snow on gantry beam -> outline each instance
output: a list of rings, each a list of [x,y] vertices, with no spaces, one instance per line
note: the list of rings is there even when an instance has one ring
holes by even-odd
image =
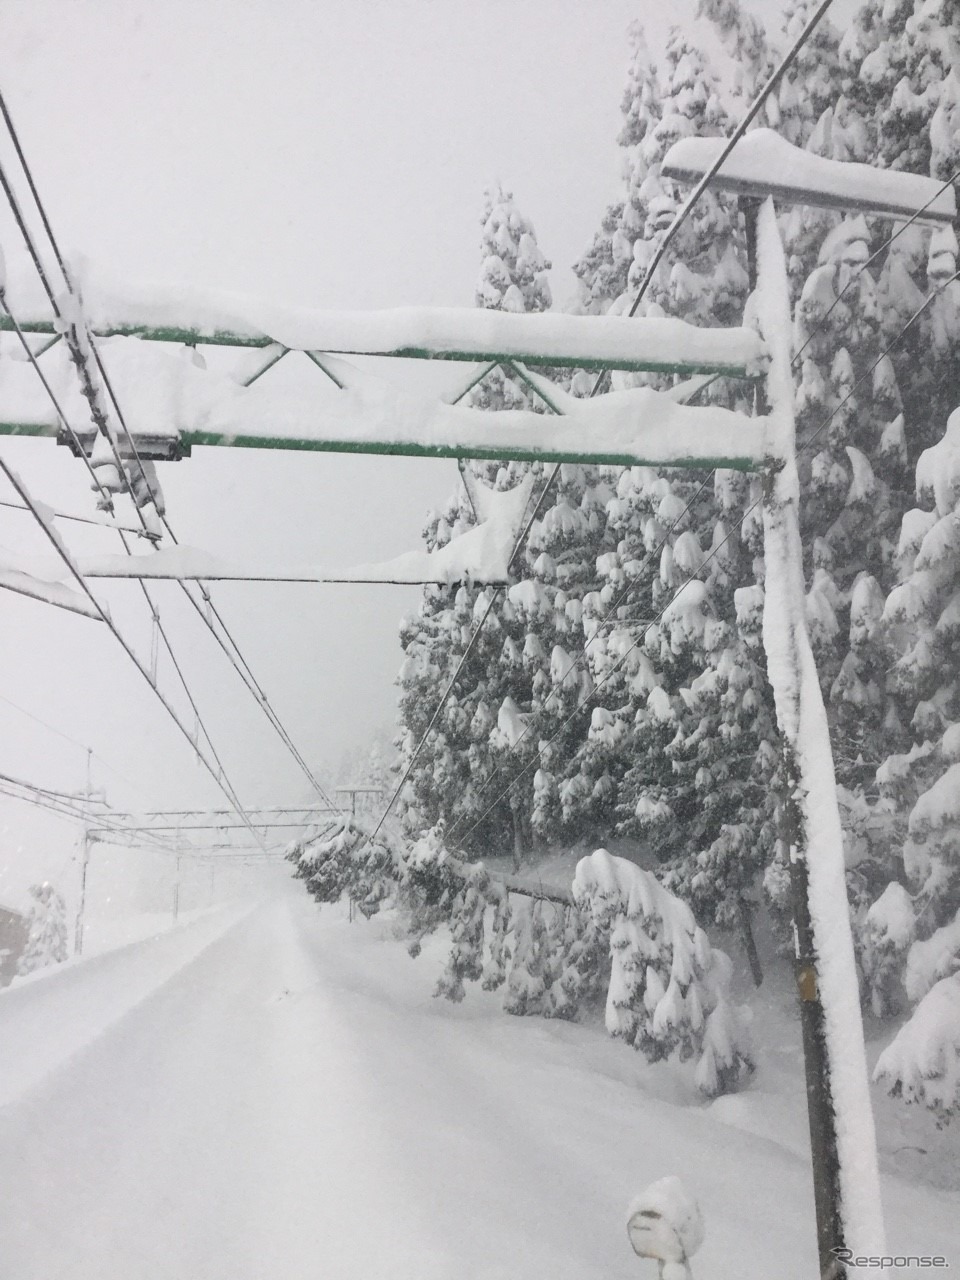
[[[483,411],[409,393],[335,356],[315,357],[332,380],[291,388],[263,378],[245,387],[221,372],[199,368],[179,352],[132,338],[104,339],[99,348],[118,398],[139,439],[170,449],[167,456],[178,457],[197,445],[421,456],[587,462],[610,464],[757,469],[776,451],[766,421],[711,405],[694,407],[680,404],[671,393],[641,387],[584,400],[564,396],[561,415],[545,415],[527,410]],[[9,362],[0,385],[0,429],[39,435],[54,434],[59,424],[34,370],[22,362]],[[63,344],[44,359],[69,422],[83,423],[84,405]]]
[[[954,187],[922,175],[874,168],[865,164],[827,159],[795,146],[769,128],[748,132],[738,143],[710,184],[715,188],[755,197],[773,196],[776,201],[879,215],[899,219],[916,216],[917,221],[937,224],[952,223],[957,213]],[[680,140],[669,149],[660,170],[664,177],[688,183],[698,182],[716,161],[727,141],[724,137],[693,137]]]
[[[92,275],[82,282],[84,316],[96,335],[132,336],[154,341],[258,347],[277,343],[287,349],[323,353],[482,362],[516,359],[526,364],[688,374],[702,372],[741,377],[760,376],[765,366],[763,342],[754,331],[743,328],[703,328],[676,319],[509,313],[479,308],[414,307],[362,312],[282,307],[236,294],[204,292],[189,286],[174,288],[164,284],[118,289],[105,287]],[[38,300],[10,289],[10,307],[26,332],[55,332],[49,313]],[[10,325],[2,316],[0,329]]]
[[[723,468],[748,471],[762,469],[776,454],[769,437],[767,421],[713,406],[693,407],[675,404],[666,395],[644,388],[588,400],[576,415],[550,416],[524,411],[480,411],[438,404],[409,413],[407,404],[399,405],[394,413],[368,412],[370,405],[354,393],[342,392],[337,408],[300,406],[298,413],[276,413],[270,405],[259,414],[220,412],[200,426],[187,426],[175,435],[168,458],[189,456],[194,446],[247,448],[420,457],[588,463],[623,466],[642,465],[687,468]],[[0,423],[0,433],[57,438],[57,428],[41,423]]]

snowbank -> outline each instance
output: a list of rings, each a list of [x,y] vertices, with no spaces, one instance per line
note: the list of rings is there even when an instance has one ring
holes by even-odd
[[[163,935],[82,960],[44,968],[0,992],[0,1042],[5,1047],[0,1059],[0,1107],[19,1098],[174,976],[248,913],[250,907],[236,907],[213,913]]]

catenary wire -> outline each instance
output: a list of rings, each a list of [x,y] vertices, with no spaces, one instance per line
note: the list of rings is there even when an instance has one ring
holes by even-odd
[[[217,767],[228,789],[224,792],[235,806],[239,806],[239,800],[226,774],[209,732],[198,708],[166,631],[162,624],[159,613],[145,585],[141,581],[140,586],[150,608],[152,616],[198,723],[201,728]],[[43,373],[16,319],[13,315],[4,297],[0,294],[0,307],[11,323],[32,364],[40,375],[41,382],[51,401],[62,425],[76,445],[87,466],[95,485],[103,496],[107,496],[102,482],[82,450],[79,440]],[[127,556],[131,554],[125,534],[116,529]],[[149,684],[160,697],[159,690],[148,676]],[[28,505],[26,509],[36,514],[35,509]],[[237,810],[239,816],[242,807]]]
[[[102,498],[109,502],[109,495],[86,455],[75,432],[42,370],[21,328],[4,297],[0,293],[0,308],[8,318],[29,359],[39,376],[43,387],[53,405],[61,424],[72,440]],[[196,701],[187,683],[167,633],[161,622],[158,610],[145,584],[141,583],[141,588],[168,653],[220,772],[226,778],[222,765],[204,721],[197,708]],[[132,554],[123,531],[117,530],[127,556]],[[239,804],[235,791],[231,802]],[[196,603],[188,593],[191,603]],[[37,254],[34,261],[40,261]],[[323,798],[331,803],[324,794]]]
[[[185,583],[180,582],[181,588],[286,746],[317,792],[327,803],[331,802],[284,727],[210,596],[209,590],[201,583],[201,589],[205,602],[220,624],[232,649],[232,653]],[[61,252],[4,97],[0,90],[0,110],[68,291],[73,298],[77,297],[72,277]],[[113,387],[92,333],[84,324],[85,336],[145,486],[160,520],[174,543],[178,541],[165,515],[161,510],[133,437],[127,426]],[[62,319],[62,314],[39,253],[5,172],[0,165],[0,181],[55,314]],[[131,486],[89,376],[82,366],[82,353],[77,353],[74,360],[97,426],[109,439],[120,478],[132,496]],[[134,506],[146,536],[151,535],[140,507],[134,499]],[[77,442],[80,454],[93,472],[84,452]],[[65,335],[70,344],[70,334]]]
[[[0,693],[0,700],[18,712],[69,743],[90,754],[124,782],[133,787],[138,786],[128,778],[97,752],[90,747],[53,726],[40,717],[17,704],[4,694]]]
[[[172,705],[155,683],[129,643],[118,629],[109,614],[100,603],[58,539],[47,526],[36,504],[20,479],[1,457],[0,470],[4,473],[19,497],[29,508],[48,539],[83,593],[161,703],[177,727],[190,744],[199,759],[259,843],[261,843],[238,800],[230,782],[222,770],[214,767],[195,741]]]

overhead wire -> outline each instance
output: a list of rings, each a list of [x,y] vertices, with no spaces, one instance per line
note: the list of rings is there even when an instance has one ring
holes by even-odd
[[[84,452],[78,436],[39,365],[36,357],[5,298],[0,291],[0,310],[4,312],[37,373],[63,428],[73,441],[87,466],[95,486],[99,489],[102,497],[109,499],[109,494]],[[160,617],[160,612],[142,580],[137,581],[145,598],[157,631],[169,656],[197,723],[205,737],[209,750],[220,772],[225,777],[224,768],[191,689]],[[116,530],[126,554],[132,553],[122,530]],[[30,507],[23,507],[24,511],[29,511]],[[151,687],[155,683],[151,675]]]
[[[198,725],[203,732],[209,750],[224,781],[221,788],[235,806],[239,805],[239,799],[226,774],[219,756],[173,648],[168,635],[160,619],[159,612],[142,581],[141,585],[156,626],[183,688]],[[39,367],[20,326],[5,299],[0,292],[0,309],[6,314],[29,357],[40,375],[42,383],[64,428],[78,446],[96,486],[104,494],[102,482],[80,447],[78,438],[49,384]],[[61,557],[75,575],[75,568],[69,558],[64,556],[57,539],[50,537]],[[144,671],[150,685],[165,704],[169,713],[171,707],[163,699],[152,675]],[[128,556],[131,552],[124,533],[117,531]],[[24,508],[37,516],[37,512],[31,498]],[[39,522],[49,537],[51,532],[41,518]],[[189,738],[195,750],[199,751],[198,743]],[[119,638],[116,628],[111,624],[112,633]],[[124,645],[129,655],[133,654],[132,649]],[[5,473],[11,478],[11,472],[4,466]],[[85,593],[93,600],[92,594],[89,590]],[[139,660],[135,658],[136,664],[140,666]]]
[[[200,590],[206,605],[219,624],[226,639],[222,637],[185,582],[180,581],[178,585],[213,636],[299,767],[317,792],[328,804],[332,802],[296,746],[272,705],[213,600],[208,587],[200,582]],[[69,294],[78,302],[78,295],[70,272],[62,254],[4,96],[0,89],[0,111]],[[178,541],[147,474],[133,435],[129,429],[93,334],[84,323],[85,337],[143,483],[164,528],[175,546]],[[54,310],[59,317],[61,312],[11,186],[0,165],[0,179]],[[105,416],[98,420],[95,396],[88,396],[95,422],[110,440],[120,478],[133,498],[132,487],[107,425]],[[147,524],[139,505],[134,498],[134,507],[148,537]],[[82,381],[85,374],[78,368]]]
[[[237,794],[225,772],[223,765],[173,647],[156,606],[145,584],[140,580],[139,585],[146,599],[158,633],[170,658],[195,717],[196,721],[206,740],[208,748],[225,783],[221,788],[235,806],[240,804]],[[83,449],[78,437],[43,372],[19,324],[0,290],[0,308],[7,317],[17,337],[40,378],[41,383],[52,403],[61,425],[74,443],[102,497],[109,501],[109,495]],[[131,553],[124,531],[116,530],[127,555]],[[152,675],[145,672],[149,683],[159,697],[159,690]],[[24,509],[37,514],[34,506],[25,504]],[[189,738],[195,750],[199,750],[198,743]],[[49,536],[50,532],[41,519],[41,524]],[[59,551],[57,539],[51,539]],[[68,568],[74,569],[72,562],[68,562]],[[11,472],[4,468],[9,478]],[[110,628],[118,635],[114,626]]]
[[[26,787],[58,800],[79,804],[98,805],[108,809],[112,808],[105,799],[91,794],[89,797],[77,792],[70,792],[30,782],[0,771],[0,781],[17,786]]]
[[[80,381],[82,394],[87,401],[96,431],[107,441],[120,481],[132,495],[132,488],[121,457],[116,439],[108,421],[102,399],[91,375],[89,364],[84,355],[84,344],[90,345],[90,335],[85,326],[82,335],[76,319],[65,316],[61,302],[56,294],[4,164],[0,160],[0,184],[29,254],[37,271]],[[103,495],[104,509],[113,514],[113,497],[104,493],[102,483],[97,485]],[[155,536],[148,530],[145,517],[138,504],[134,502],[136,513],[147,536]],[[75,300],[75,295],[59,254],[57,253],[71,299]],[[20,337],[33,364],[37,367],[36,357],[20,333]],[[75,439],[76,445],[85,459],[85,452]],[[86,459],[89,471],[93,474],[92,464]],[[44,384],[49,393],[49,385],[44,377]]]
[[[124,782],[133,787],[138,786],[128,778],[97,752],[85,744],[65,733],[33,713],[16,703],[4,694],[0,693],[0,700],[21,714],[37,723],[50,732],[60,737],[67,742],[89,753]]]
[[[214,638],[295,761],[317,793],[327,804],[333,803],[283,725],[233,635],[215,604],[207,584],[200,580],[198,587],[206,607],[217,621],[223,633],[222,637],[203,607],[196,599],[186,582],[178,579],[178,586]],[[134,438],[128,426],[99,351],[91,333],[90,344],[105,387],[139,470],[142,481],[150,495],[160,521],[174,545],[180,544],[164,510],[162,510],[145,469]],[[58,252],[58,259],[70,289],[70,279]]]
[[[218,771],[223,781],[221,788],[234,805],[240,806],[239,798],[228,778],[205,722],[200,714],[195,697],[190,689],[169,637],[161,622],[158,609],[144,583],[140,581],[140,586],[150,608],[153,619],[212,755],[216,763],[216,771],[210,770],[216,779]],[[6,300],[0,294],[0,306],[8,318],[29,359],[34,367],[62,425],[74,443],[78,455],[82,458],[107,510],[112,511],[112,499],[98,476],[40,366]],[[62,315],[40,257],[3,167],[0,164],[0,183],[14,212],[19,227],[43,282],[50,301],[58,317]],[[115,446],[113,450],[119,475],[126,479],[126,472]],[[127,556],[132,554],[123,532],[117,530]],[[139,506],[133,502],[145,532],[149,536],[147,525]],[[70,279],[57,249],[58,259],[69,289]],[[146,672],[151,688],[160,696],[159,690]],[[198,745],[190,736],[189,731],[185,731],[195,750],[199,750]],[[44,224],[49,229],[49,223],[43,213]],[[324,799],[329,803],[329,799],[320,789]],[[101,406],[100,419],[104,421]],[[169,712],[171,704],[165,703]],[[31,189],[35,191],[31,178]],[[118,631],[111,627],[116,636]],[[132,650],[125,646],[130,655]]]
[[[99,520],[95,518],[66,512],[54,511],[55,518],[72,522],[86,524],[102,529],[118,529],[139,537],[142,531],[131,526],[118,525],[105,520]],[[0,507],[27,513],[28,508],[20,504],[0,499]]]
[[[48,811],[72,822],[85,821],[85,816],[48,796],[43,793],[25,792],[20,791],[0,781],[0,794],[8,798],[25,802]]]
[[[119,836],[127,834],[125,828],[114,821],[110,815],[100,812],[92,813],[81,808],[75,803],[56,797],[32,784],[15,780],[11,783],[0,777],[0,795],[28,803],[72,822],[80,822],[91,828],[107,830]],[[165,850],[166,846],[161,835],[145,841],[149,846]]]
[[[82,592],[92,604],[97,613],[166,710],[171,719],[190,744],[197,756],[247,827],[260,843],[227,776],[219,766],[215,768],[194,739],[169,700],[154,681],[130,644],[122,634],[81,575],[59,539],[48,526],[31,495],[13,469],[0,456],[0,470],[4,473],[22,501],[28,506],[40,527]]]

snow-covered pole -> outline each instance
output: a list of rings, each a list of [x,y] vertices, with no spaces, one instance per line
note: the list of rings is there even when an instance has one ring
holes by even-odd
[[[833,1280],[848,1273],[837,1252],[846,1249],[856,1254],[883,1254],[884,1236],[875,1136],[846,889],[841,826],[828,724],[805,618],[790,341],[791,317],[786,266],[772,199],[768,198],[758,210],[756,228],[757,274],[756,315],[772,358],[766,382],[773,457],[765,481],[763,509],[765,564],[764,646],[784,748],[785,792],[782,807],[782,836],[788,848],[794,912],[795,965],[803,1038],[821,1278]]]
[[[79,902],[75,926],[74,954],[78,956],[82,955],[87,874],[89,861],[90,846],[92,838],[89,827],[85,826],[81,837],[80,856],[80,885]]]
[[[179,912],[180,887],[181,875],[181,838],[180,823],[178,818],[175,836],[175,875],[173,893],[172,913],[173,921],[177,923]]]
[[[81,839],[81,847],[80,851],[81,863],[79,901],[75,927],[74,953],[78,956],[82,954],[86,889],[86,885],[91,843],[93,838],[89,826],[85,823]],[[92,748],[87,748],[85,791],[85,806],[88,813],[92,786]]]

